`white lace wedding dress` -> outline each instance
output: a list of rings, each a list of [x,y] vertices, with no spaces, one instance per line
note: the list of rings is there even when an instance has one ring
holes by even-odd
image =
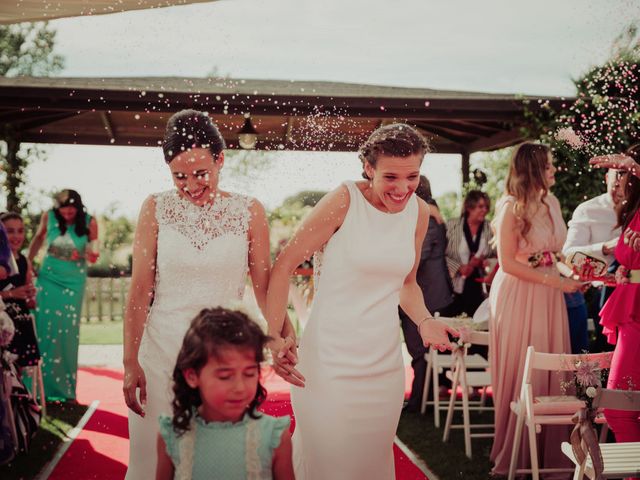
[[[154,299],[145,327],[138,355],[140,364],[145,373],[147,384],[147,401],[144,418],[129,411],[130,459],[126,478],[131,480],[155,478],[157,458],[156,443],[159,429],[158,418],[161,413],[171,414],[171,377],[184,335],[192,319],[201,309],[226,305],[242,298],[246,280],[248,260],[248,232],[250,215],[249,208],[252,199],[236,194],[217,197],[212,205],[199,207],[184,199],[175,190],[156,194],[156,218],[158,223],[157,260]]]

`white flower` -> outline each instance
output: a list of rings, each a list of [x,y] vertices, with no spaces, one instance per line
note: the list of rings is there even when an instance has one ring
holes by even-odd
[[[14,336],[15,332],[15,328],[13,320],[9,316],[6,312],[0,310],[0,347],[4,347],[8,346],[11,342]]]
[[[595,387],[591,386],[587,388],[585,393],[589,398],[593,398],[595,397],[597,393],[597,389]]]

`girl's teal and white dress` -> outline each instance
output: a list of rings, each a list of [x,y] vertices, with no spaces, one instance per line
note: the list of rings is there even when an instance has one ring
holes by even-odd
[[[175,468],[174,480],[245,480],[272,480],[272,469],[273,451],[280,445],[283,432],[289,428],[290,417],[274,417],[263,414],[256,420],[246,414],[240,422],[207,422],[196,414],[191,423],[191,429],[178,437],[173,429],[171,417],[164,415],[160,416],[160,433],[166,445],[168,454],[172,460]]]

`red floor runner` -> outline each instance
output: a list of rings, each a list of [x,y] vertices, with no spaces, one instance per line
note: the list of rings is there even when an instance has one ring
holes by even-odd
[[[58,464],[49,478],[53,480],[69,480],[99,479],[110,480],[124,478],[128,457],[128,443],[127,410],[122,397],[122,387],[123,375],[122,371],[99,368],[81,368],[78,373],[77,397],[79,402],[87,405],[96,400],[100,401],[98,408]],[[269,393],[267,400],[262,407],[265,412],[275,416],[292,415],[288,384],[270,372],[265,372],[265,385]],[[396,476],[398,480],[423,480],[427,478],[394,444],[396,468]],[[408,388],[410,388],[410,379],[407,375]]]

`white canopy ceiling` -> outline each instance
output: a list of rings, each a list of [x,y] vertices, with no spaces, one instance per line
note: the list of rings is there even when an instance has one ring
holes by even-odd
[[[95,15],[107,14],[133,10],[138,10],[188,4],[210,2],[216,0],[0,0],[0,24],[7,24],[31,21],[42,21],[65,17]]]

